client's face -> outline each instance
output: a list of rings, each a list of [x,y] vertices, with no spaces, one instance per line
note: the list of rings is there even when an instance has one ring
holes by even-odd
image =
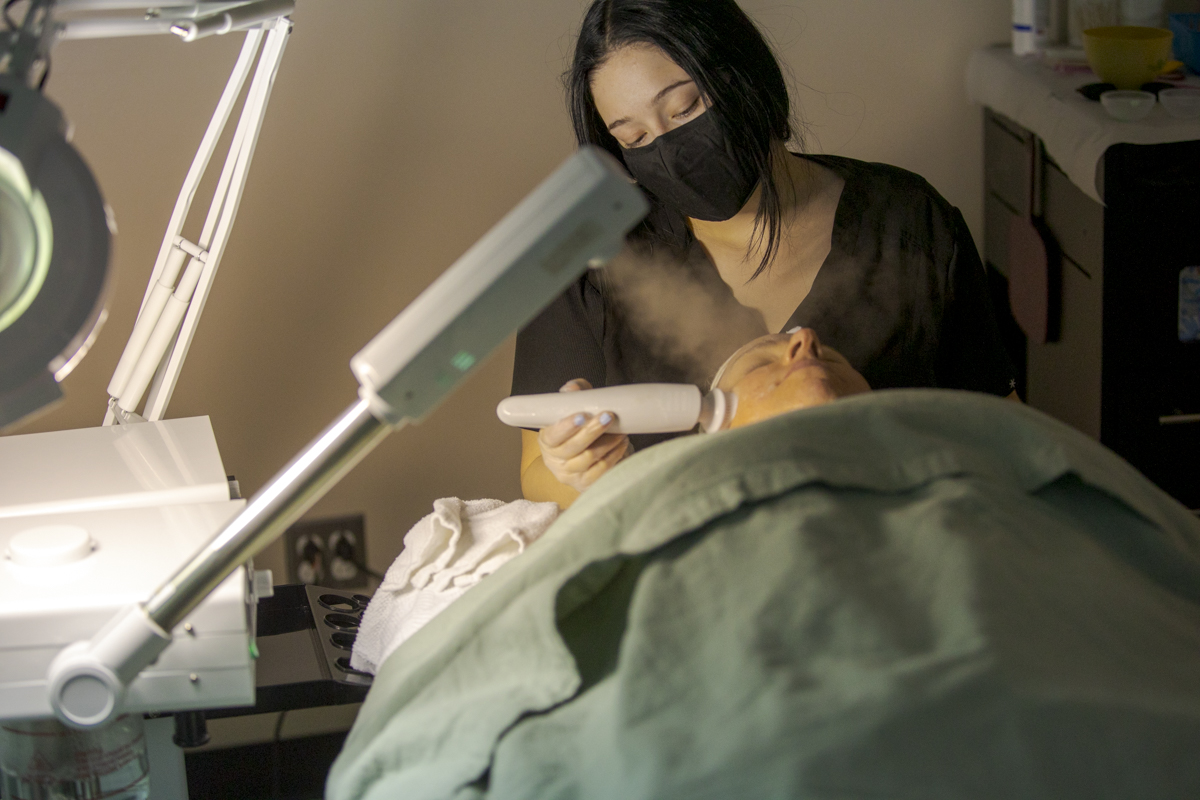
[[[842,356],[830,347],[822,346],[815,332],[804,327],[792,334],[773,334],[757,338],[741,348],[728,360],[718,375],[715,387],[734,392],[737,397],[737,409],[729,427],[740,427],[794,410],[821,405],[841,397],[871,391],[867,382]]]

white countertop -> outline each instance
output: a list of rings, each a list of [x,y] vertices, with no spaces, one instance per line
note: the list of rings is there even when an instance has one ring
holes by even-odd
[[[1075,184],[1093,199],[1103,202],[1097,183],[1097,169],[1108,146],[1121,143],[1148,145],[1200,139],[1200,119],[1180,120],[1170,117],[1161,105],[1157,105],[1146,119],[1136,122],[1119,121],[1109,116],[1099,102],[1088,100],[1076,91],[1077,87],[1100,81],[1091,73],[1059,73],[1036,57],[1016,57],[1006,44],[975,50],[969,60],[966,79],[968,93],[971,99],[1011,119],[1034,133],[1043,141],[1046,152]],[[1200,86],[1200,79],[1190,74],[1186,81],[1175,84]]]

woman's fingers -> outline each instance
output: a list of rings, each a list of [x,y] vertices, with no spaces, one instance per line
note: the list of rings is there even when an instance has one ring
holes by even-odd
[[[597,479],[627,456],[631,449],[628,439],[625,435],[611,435],[614,440],[603,454],[594,459],[587,459],[582,455],[568,463],[562,462],[552,459],[546,462],[552,473],[560,482],[582,492],[592,485]]]
[[[576,473],[583,473],[590,469],[595,464],[613,454],[614,449],[621,448],[622,452],[628,441],[628,437],[622,434],[604,434],[595,440],[591,445],[574,457],[565,460],[565,466],[568,471]]]
[[[581,476],[580,482],[585,486],[589,486],[610,469],[622,460],[629,452],[630,444],[627,436],[620,435],[616,444],[605,456],[594,463]]]
[[[541,430],[538,435],[538,441],[545,464],[559,481],[581,492],[630,452],[628,436],[606,432],[615,422],[615,416],[610,412],[603,412],[593,416],[581,413],[563,419]],[[581,391],[593,388],[585,379],[574,379],[560,387],[561,392]]]
[[[538,438],[544,455],[550,455],[565,460],[577,456],[593,444],[616,419],[609,411],[591,417],[582,413],[561,420],[541,430]]]
[[[569,417],[564,418],[553,424],[542,429],[539,433],[539,442],[544,453],[547,448],[555,448],[562,445],[579,431],[588,421],[588,415],[580,413]],[[585,379],[579,378],[569,381],[560,388],[559,392],[571,392],[592,389],[591,384]],[[582,447],[586,447],[588,443],[583,443]]]
[[[560,386],[559,392],[567,392],[574,391],[589,390],[593,388],[591,384],[586,379],[580,378],[569,381],[561,387]]]
[[[579,491],[585,490],[601,475],[631,452],[628,437],[623,434],[611,434],[603,431],[616,420],[610,415],[607,423],[601,423],[601,415],[590,420],[565,442],[557,447],[549,447],[539,438],[544,463],[558,481]]]
[[[541,429],[538,435],[538,441],[543,453],[560,447],[573,437],[577,435],[588,421],[588,415],[580,413],[572,417],[566,417],[551,425]]]

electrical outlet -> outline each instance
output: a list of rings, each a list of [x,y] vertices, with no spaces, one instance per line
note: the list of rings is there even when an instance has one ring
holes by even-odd
[[[333,588],[355,588],[367,586],[368,576],[366,565],[365,530],[364,517],[360,514],[340,517],[300,521],[285,531],[284,540],[287,553],[288,582],[323,586]]]

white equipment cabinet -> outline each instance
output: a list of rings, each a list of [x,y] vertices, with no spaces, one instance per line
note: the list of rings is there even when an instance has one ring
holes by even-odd
[[[49,663],[66,645],[91,638],[122,609],[143,601],[244,506],[244,500],[230,500],[229,486],[207,417],[0,438],[0,631],[0,719],[52,716],[46,684]],[[125,710],[164,712],[254,704],[254,663],[251,651],[256,595],[245,567],[236,570],[176,628],[171,645],[129,685]]]

